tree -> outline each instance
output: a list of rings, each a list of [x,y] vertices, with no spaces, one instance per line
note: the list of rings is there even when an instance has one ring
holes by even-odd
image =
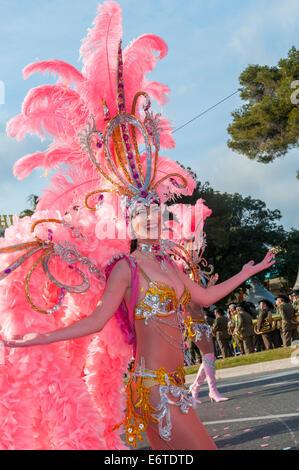
[[[36,208],[38,201],[38,196],[33,194],[32,194],[27,198],[27,202],[29,202],[30,208],[31,209],[26,209],[22,211],[19,215],[20,218],[22,218],[26,216],[32,216]]]
[[[291,229],[284,239],[280,245],[279,250],[277,256],[277,268],[281,276],[287,281],[289,290],[292,288],[296,280],[298,272],[299,260],[299,230]]]
[[[284,155],[291,149],[299,146],[299,101],[297,97],[299,88],[299,51],[293,46],[288,53],[288,57],[279,61],[277,66],[270,67],[266,65],[250,65],[240,74],[239,81],[242,87],[240,96],[246,103],[232,113],[233,121],[227,128],[231,138],[228,142],[228,147],[239,153],[263,163],[268,163]],[[299,180],[299,171],[296,176]]]

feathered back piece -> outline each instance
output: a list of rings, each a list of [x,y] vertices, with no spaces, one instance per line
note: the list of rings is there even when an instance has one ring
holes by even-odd
[[[167,239],[166,243],[169,245],[171,254],[184,271],[197,283],[205,285],[209,279],[213,272],[213,266],[208,264],[205,258],[203,257],[206,246],[206,235],[203,230],[205,221],[213,212],[206,206],[204,199],[197,199],[195,206],[188,206],[181,204],[177,204],[168,207],[168,210],[174,214],[174,220],[170,221],[168,229],[170,233],[166,233]]]
[[[181,241],[181,249],[186,254],[185,265],[185,269],[194,281],[205,286],[210,277],[213,273],[214,269],[213,265],[209,265],[203,255],[206,247],[206,235],[203,229],[206,218],[210,216],[213,212],[204,204],[205,200],[198,199],[194,207],[194,212],[195,216],[192,221],[191,228],[191,233]]]
[[[166,101],[169,90],[167,86],[146,79],[146,74],[154,69],[158,59],[162,59],[167,53],[167,44],[156,35],[142,35],[121,51],[122,26],[121,21],[121,8],[117,3],[109,1],[99,6],[94,25],[83,42],[80,51],[83,64],[81,72],[65,62],[58,60],[41,61],[27,66],[22,72],[26,80],[32,73],[48,71],[58,75],[57,84],[40,86],[29,91],[23,103],[22,112],[7,124],[7,134],[20,140],[27,134],[37,134],[43,139],[50,133],[53,137],[53,141],[46,151],[23,156],[14,166],[14,174],[21,179],[29,175],[34,168],[42,166],[48,171],[52,167],[56,169],[62,164],[68,164],[68,170],[58,172],[52,179],[50,188],[45,191],[39,202],[38,209],[43,210],[55,204],[62,210],[68,210],[74,205],[83,207],[87,191],[103,190],[131,197],[138,196],[146,197],[150,192],[159,194],[164,200],[176,194],[191,194],[195,185],[192,177],[176,163],[164,157],[158,160],[159,147],[170,148],[175,146],[168,121],[149,111],[150,99],[154,99],[162,106]],[[143,104],[143,118],[140,114],[139,103]],[[87,197],[86,203],[90,210],[96,205],[90,205]],[[140,145],[145,146],[145,152],[140,150]],[[86,148],[91,160],[86,158]],[[73,184],[70,188],[70,177]],[[153,53],[158,51],[158,57]]]

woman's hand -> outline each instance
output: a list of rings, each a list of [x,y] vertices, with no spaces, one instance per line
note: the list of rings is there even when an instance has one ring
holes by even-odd
[[[40,345],[44,344],[44,335],[37,333],[29,333],[22,336],[18,335],[14,336],[11,340],[1,340],[4,345],[4,346],[12,348],[23,347],[31,346]]]
[[[62,341],[83,337],[100,332],[107,322],[112,316],[119,306],[123,298],[130,283],[130,277],[131,275],[130,268],[126,260],[119,260],[112,269],[106,285],[105,291],[98,305],[92,314],[75,322],[70,325],[57,330],[42,334],[34,333],[30,333],[23,336],[15,336],[10,340],[3,340],[2,342],[5,346],[13,348],[41,345],[45,345]]]
[[[177,272],[188,289],[191,295],[191,299],[193,303],[205,307],[209,307],[228,295],[248,279],[261,271],[269,268],[276,262],[273,254],[270,250],[263,260],[259,263],[255,265],[253,260],[243,266],[240,272],[223,282],[218,284],[210,285],[204,288],[193,281],[184,273],[177,267]]]
[[[219,278],[219,274],[217,273],[215,273],[215,274],[211,276],[207,284],[207,287],[209,287],[216,284],[217,283]]]
[[[255,265],[254,262],[255,261],[251,261],[242,267],[242,272],[247,274],[249,278],[261,271],[267,269],[272,266],[275,262],[275,258],[273,253],[269,250],[264,259],[259,263]]]

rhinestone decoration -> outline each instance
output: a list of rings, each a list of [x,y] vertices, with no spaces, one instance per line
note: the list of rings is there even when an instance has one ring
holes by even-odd
[[[127,401],[126,413],[123,421],[118,425],[113,427],[113,430],[117,429],[123,424],[126,429],[126,438],[128,443],[136,448],[138,439],[144,441],[140,431],[145,431],[151,421],[158,424],[159,435],[164,440],[171,440],[172,424],[171,419],[170,406],[177,406],[183,414],[188,413],[189,409],[194,405],[192,397],[190,398],[185,388],[185,374],[183,366],[178,366],[176,370],[168,374],[163,367],[155,371],[146,369],[145,365],[145,361],[142,356],[140,363],[136,369],[134,364],[126,389]],[[159,386],[160,402],[156,408],[152,407],[149,401],[150,390],[151,386],[147,386],[147,379],[149,379]],[[132,386],[138,391],[138,398],[133,403],[132,396]]]

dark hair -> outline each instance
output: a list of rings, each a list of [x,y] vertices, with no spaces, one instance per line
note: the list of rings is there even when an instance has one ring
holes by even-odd
[[[225,313],[222,308],[217,307],[217,308],[214,309],[214,313],[217,313],[221,315],[222,316],[226,315],[225,314]]]
[[[241,308],[248,313],[250,313],[249,306],[247,302],[246,301],[242,301],[236,304],[237,309],[238,308]]]
[[[135,251],[137,247],[137,239],[132,239],[131,242],[130,249],[130,253],[131,253]]]
[[[238,306],[236,307],[241,307],[243,310],[249,314],[250,314],[254,319],[257,314],[257,312],[253,303],[249,301],[242,301],[236,305]]]
[[[262,299],[260,300],[259,301],[259,305],[262,302],[271,310],[275,309],[274,308],[273,304],[267,299]]]
[[[282,302],[289,303],[289,299],[284,295],[278,295],[277,297],[276,295],[276,301],[277,299],[281,299],[284,301]]]

